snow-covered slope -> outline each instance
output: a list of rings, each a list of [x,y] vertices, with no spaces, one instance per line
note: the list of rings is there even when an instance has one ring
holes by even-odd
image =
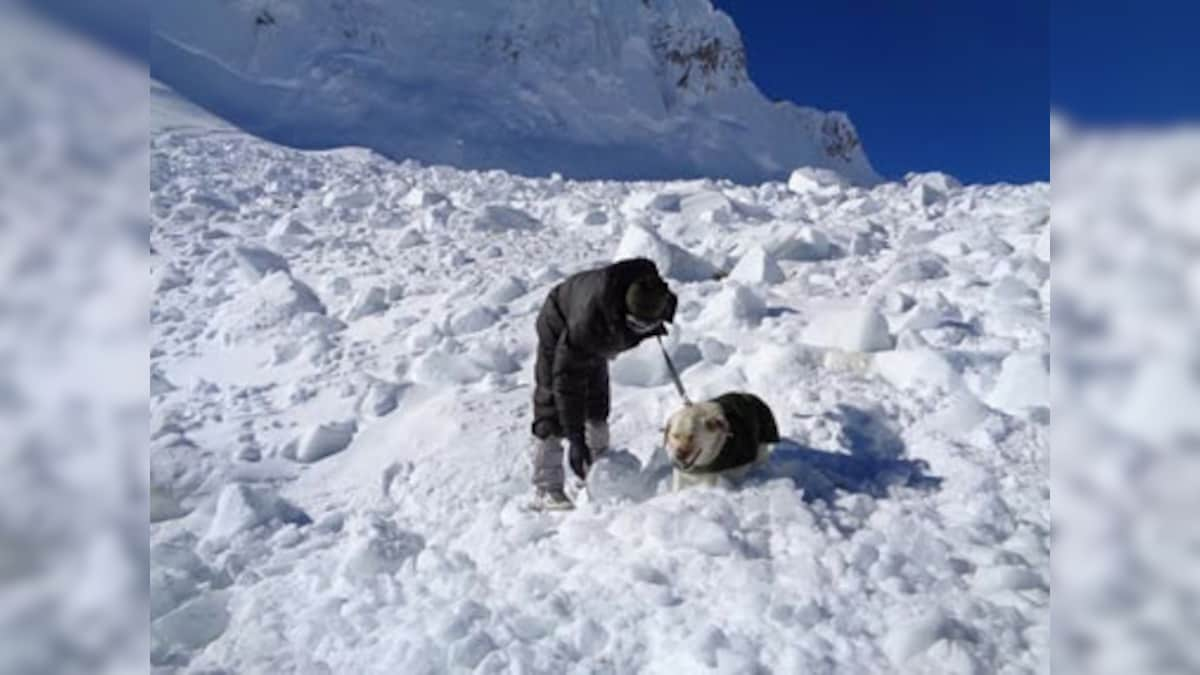
[[[831,168],[864,185],[877,180],[847,116],[767,100],[749,79],[741,39],[731,20],[705,0],[523,0],[451,0],[443,2],[365,0],[233,2],[167,0],[152,7],[151,74],[193,100],[255,134],[295,147],[365,146],[395,158],[479,169],[498,168],[527,175],[561,174],[577,178],[670,178],[718,176],[746,182],[783,178],[797,165]]]
[[[393,163],[366,149],[302,152],[206,125],[171,105],[175,122],[152,135],[151,565],[153,662],[159,669],[232,672],[963,673],[1045,671],[1048,661],[1049,508],[1047,432],[1048,185],[964,187],[937,173],[863,190],[816,171],[748,188],[721,181],[578,182]],[[694,397],[750,389],[773,406],[787,441],[766,468],[735,487],[666,493],[656,447],[661,423],[679,403],[653,344],[621,357],[612,364],[614,454],[595,467],[592,500],[569,514],[541,515],[525,511],[534,314],[550,286],[570,272],[611,260],[618,251],[659,258],[680,296],[679,319],[668,344]],[[711,269],[737,272],[723,281],[703,277]]]

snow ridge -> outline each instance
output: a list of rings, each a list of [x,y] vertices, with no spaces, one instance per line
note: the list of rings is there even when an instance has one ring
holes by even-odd
[[[191,99],[252,133],[295,147],[367,146],[394,158],[478,169],[499,168],[527,175],[561,174],[576,178],[680,178],[715,175],[746,183],[781,178],[798,165],[830,168],[859,184],[878,180],[846,115],[768,101],[750,81],[742,41],[732,21],[705,0],[613,0],[600,6],[588,2],[479,0],[442,2],[352,0],[213,4],[168,0],[155,6],[152,23],[152,75]]]

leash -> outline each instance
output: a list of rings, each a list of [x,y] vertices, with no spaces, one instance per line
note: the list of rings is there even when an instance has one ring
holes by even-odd
[[[658,344],[666,362],[667,366],[675,387],[683,402],[688,406],[692,405],[692,401],[688,396],[685,390],[680,376],[675,366],[663,344],[661,335],[656,336]]]

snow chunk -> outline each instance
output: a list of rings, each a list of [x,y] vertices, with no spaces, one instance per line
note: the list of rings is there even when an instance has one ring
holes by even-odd
[[[427,240],[418,228],[414,226],[404,229],[397,240],[396,245],[402,249],[406,249],[425,244]]]
[[[357,294],[346,315],[346,321],[353,321],[368,316],[385,312],[389,308],[386,291],[382,287],[373,286]]]
[[[698,320],[702,325],[712,326],[757,325],[765,315],[767,308],[764,300],[746,286],[734,282],[728,284],[718,293],[708,300]]]
[[[986,398],[988,405],[1011,414],[1016,414],[1031,407],[1049,406],[1049,359],[1047,354],[1040,352],[1016,352],[1007,356],[1002,363],[995,383]]]
[[[475,632],[451,644],[449,648],[449,662],[468,670],[474,669],[488,655],[498,647],[487,632]]]
[[[679,205],[681,213],[687,220],[725,223],[731,219],[733,212],[732,202],[723,193],[716,191],[701,191],[682,198]]]
[[[508,206],[494,204],[485,206],[482,210],[473,220],[473,226],[476,230],[497,232],[511,230],[530,230],[540,228],[540,222],[525,212]]]
[[[970,632],[964,625],[947,615],[944,610],[938,609],[916,619],[894,622],[894,626],[884,640],[883,648],[895,665],[899,666],[916,656],[928,650],[936,643],[943,640],[964,640]]]
[[[152,660],[155,653],[170,652],[172,647],[189,651],[193,651],[201,649],[221,636],[228,626],[231,616],[227,608],[227,601],[225,592],[210,592],[196,597],[167,614],[154,621],[151,626],[152,640],[154,644],[152,651]]]
[[[784,273],[772,255],[761,246],[755,244],[744,253],[735,267],[729,274],[729,278],[747,284],[767,283],[772,284],[781,283],[785,278]]]
[[[357,431],[357,425],[355,421],[350,421],[325,423],[313,427],[302,436],[297,445],[295,459],[300,462],[309,463],[315,462],[344,450],[350,443]]]
[[[1042,232],[1035,245],[1034,253],[1039,260],[1048,264],[1051,264],[1051,233],[1050,228],[1048,225]]]
[[[581,219],[582,224],[590,226],[596,226],[608,224],[609,218],[607,214],[603,210],[595,209],[587,212]]]
[[[184,286],[191,282],[189,276],[173,263],[168,262],[157,267],[152,274],[152,288],[155,293],[164,293],[170,290]]]
[[[662,276],[686,282],[693,281],[712,280],[717,274],[717,269],[710,263],[661,238],[658,234],[638,225],[630,225],[625,231],[613,259],[618,260],[640,257],[648,258],[655,263]]]
[[[1005,276],[991,285],[988,295],[990,303],[994,305],[1027,305],[1031,303],[1035,305],[1039,302],[1038,292],[1022,281],[1012,276]]]
[[[219,496],[214,517],[205,536],[206,540],[215,540],[226,539],[241,532],[274,522],[307,525],[312,522],[310,516],[290,502],[264,488],[254,488],[242,483],[234,483],[225,486]]]
[[[462,355],[453,354],[440,350],[435,350],[422,355],[413,362],[410,371],[411,377],[416,381],[424,384],[439,385],[455,385],[468,384],[479,381],[484,376],[484,371],[468,358]]]
[[[589,470],[587,482],[589,499],[599,502],[614,502],[623,500],[642,501],[652,496],[652,488],[641,474],[642,468],[641,463],[636,456],[627,451],[610,450],[599,456],[593,467]]]
[[[894,339],[889,332],[887,322],[878,311],[870,307],[847,307],[827,310],[817,315],[804,330],[801,337],[803,343],[815,346],[839,349],[850,352],[868,352],[888,350],[894,347]]]
[[[929,185],[923,184],[916,184],[911,189],[912,194],[917,204],[924,207],[928,207],[943,201],[946,199],[946,194]]]
[[[962,184],[952,175],[936,172],[928,173],[912,173],[905,175],[905,183],[917,203],[923,207],[929,207],[939,202],[945,202],[950,193],[961,188]]]
[[[920,302],[902,317],[896,330],[897,333],[908,332],[917,332],[940,327],[948,322],[958,322],[962,320],[962,315],[958,308],[945,299],[942,294],[938,292],[932,300]]]
[[[788,180],[788,189],[797,194],[811,194],[826,195],[839,193],[851,185],[841,174],[828,169],[813,167],[802,167],[793,171]]]
[[[969,432],[987,419],[990,413],[989,409],[974,396],[964,388],[952,395],[947,405],[922,421],[922,427],[932,431],[938,431],[951,438],[959,437]]]
[[[945,261],[939,256],[928,253],[918,253],[899,262],[880,278],[872,287],[882,292],[893,290],[895,286],[904,283],[929,280],[948,276]]]
[[[402,198],[401,203],[408,206],[420,208],[433,206],[447,201],[447,197],[443,194],[435,191],[419,188],[415,188],[411,190]]]
[[[983,568],[975,572],[972,585],[976,588],[986,593],[1039,589],[1047,589],[1047,585],[1041,576],[1031,569],[1019,566],[997,566],[999,567]]]
[[[446,326],[448,335],[462,335],[479,332],[492,326],[499,320],[499,316],[492,310],[483,306],[476,306],[467,310],[453,313],[447,320]]]
[[[285,242],[291,242],[296,240],[301,237],[310,236],[314,233],[312,230],[298,221],[294,216],[287,215],[279,218],[275,221],[268,233],[268,238]]]
[[[265,248],[249,246],[233,246],[230,250],[232,257],[248,280],[252,282],[257,281],[274,272],[290,273],[290,267],[286,259],[274,252]]]
[[[950,175],[942,172],[911,172],[905,175],[905,181],[907,186],[911,188],[920,185],[927,186],[932,189],[940,192],[945,195],[962,187],[961,182],[957,179]]]
[[[284,272],[272,272],[252,287],[225,304],[217,312],[214,321],[227,341],[237,341],[288,322],[292,318],[305,313],[324,315],[326,310],[311,288]]]
[[[671,379],[669,370],[657,344],[652,344],[654,340],[648,340],[637,348],[623,353],[611,362],[610,375],[613,381],[624,386],[641,387],[654,387],[669,384]],[[681,373],[689,367],[701,361],[702,357],[698,347],[692,343],[674,344],[664,341],[666,348],[677,368]]]
[[[676,212],[680,211],[681,205],[681,195],[667,192],[656,195],[649,201],[649,207],[656,210],[666,212]]]
[[[382,513],[369,513],[355,524],[353,537],[339,566],[339,575],[352,580],[365,580],[380,574],[390,575],[400,570],[404,563],[418,555],[425,547],[424,538],[413,532],[404,530]]]
[[[507,276],[492,285],[491,290],[489,290],[485,296],[485,300],[489,303],[495,306],[502,306],[526,294],[528,290],[526,285],[518,278],[511,276]]]
[[[903,391],[925,386],[948,391],[958,389],[961,385],[960,376],[951,364],[937,351],[927,348],[910,349],[879,353],[874,356],[873,363],[876,372],[895,387]]]
[[[374,193],[363,187],[348,187],[329,191],[323,196],[322,205],[326,208],[334,208],[357,209],[365,208],[373,204],[375,197]]]
[[[736,350],[732,346],[712,338],[705,338],[700,341],[699,347],[704,361],[716,365],[724,365]]]
[[[400,384],[372,378],[367,390],[360,402],[360,410],[368,414],[381,417],[390,413],[397,407],[401,389]]]
[[[499,344],[490,342],[478,345],[470,352],[469,357],[472,362],[484,370],[503,375],[511,374],[520,370],[520,364],[509,351]]]
[[[778,260],[805,261],[814,261],[825,260],[833,256],[833,247],[830,239],[826,233],[810,226],[802,226],[797,229],[789,229],[773,236],[767,246],[767,250]]]

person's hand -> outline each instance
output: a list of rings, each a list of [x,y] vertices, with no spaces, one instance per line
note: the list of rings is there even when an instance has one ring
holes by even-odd
[[[569,463],[573,471],[581,480],[585,480],[593,460],[591,452],[582,438],[574,438],[569,440],[569,448],[568,455]]]

